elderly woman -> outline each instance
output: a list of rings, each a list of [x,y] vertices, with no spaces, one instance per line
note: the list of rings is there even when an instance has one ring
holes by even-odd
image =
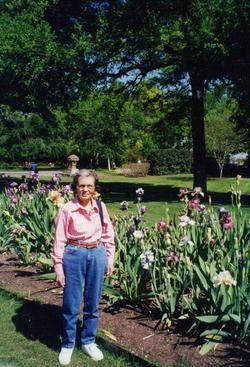
[[[105,273],[108,276],[112,275],[113,269],[114,249],[114,233],[111,221],[104,203],[94,199],[98,182],[97,174],[93,171],[85,170],[81,170],[74,178],[72,186],[75,196],[74,200],[65,204],[61,207],[55,222],[55,239],[53,249],[51,254],[54,264],[58,284],[64,287],[62,312],[64,329],[62,347],[59,356],[59,360],[60,364],[65,365],[69,364],[75,344],[77,321],[80,309],[81,302],[83,301],[83,327],[81,335],[82,350],[96,361],[103,359],[103,354],[95,343],[95,339],[98,327],[99,315],[98,307],[101,295]]]

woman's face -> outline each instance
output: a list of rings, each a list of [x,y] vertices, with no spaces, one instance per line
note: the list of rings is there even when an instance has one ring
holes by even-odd
[[[95,181],[94,177],[90,176],[88,177],[79,177],[78,179],[78,183],[76,187],[76,194],[78,199],[80,203],[86,205],[90,200],[95,192]]]

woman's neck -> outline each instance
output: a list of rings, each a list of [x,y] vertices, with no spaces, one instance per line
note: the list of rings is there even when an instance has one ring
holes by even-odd
[[[91,199],[85,200],[80,200],[78,199],[79,202],[81,206],[82,206],[86,209],[91,208],[92,206],[92,201]]]

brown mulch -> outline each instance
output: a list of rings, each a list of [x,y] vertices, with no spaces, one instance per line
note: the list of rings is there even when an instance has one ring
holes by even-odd
[[[100,329],[105,330],[112,334],[116,339],[115,344],[141,357],[151,361],[157,362],[164,366],[173,364],[183,359],[188,360],[193,367],[250,367],[250,350],[248,345],[243,348],[227,345],[220,345],[214,351],[202,357],[198,352],[198,347],[196,340],[185,335],[185,325],[179,326],[179,330],[166,330],[159,324],[159,320],[149,313],[127,305],[122,305],[119,307],[108,307],[104,299],[101,305],[102,313],[101,311]],[[0,254],[0,288],[19,292],[26,298],[30,300],[38,300],[47,305],[53,305],[60,306],[62,298],[60,290],[55,282],[42,281],[34,278],[37,273],[37,269],[31,266],[25,267],[19,265],[16,257],[9,254]]]

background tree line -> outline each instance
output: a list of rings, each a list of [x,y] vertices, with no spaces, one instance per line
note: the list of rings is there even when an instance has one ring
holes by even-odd
[[[203,0],[177,1],[161,0],[153,1],[125,0],[110,1],[28,0],[3,0],[0,5],[0,54],[1,154],[2,160],[22,161],[27,159],[64,160],[69,153],[79,154],[82,160],[90,164],[105,164],[112,162],[117,165],[127,161],[156,157],[155,152],[160,149],[184,149],[186,157],[191,150],[195,185],[201,185],[206,191],[206,150],[219,157],[217,147],[212,147],[211,138],[212,134],[223,131],[222,127],[224,123],[236,138],[231,151],[242,147],[242,136],[245,141],[244,149],[248,149],[249,123],[249,52],[245,46],[249,37],[249,26],[250,8],[247,2],[235,0],[212,0],[208,3]]]

